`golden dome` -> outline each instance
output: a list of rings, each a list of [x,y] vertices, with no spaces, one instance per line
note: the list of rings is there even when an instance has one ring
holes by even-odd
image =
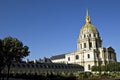
[[[80,34],[89,33],[98,33],[98,31],[94,25],[90,24],[85,24],[80,31]]]
[[[86,23],[82,28],[80,31],[80,34],[89,33],[98,33],[98,32],[97,28],[93,25],[91,24],[90,19],[90,15],[89,17],[88,12],[87,10],[86,17]]]

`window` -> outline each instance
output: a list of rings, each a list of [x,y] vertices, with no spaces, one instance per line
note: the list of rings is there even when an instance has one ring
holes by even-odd
[[[82,48],[82,44],[80,44],[81,50]]]
[[[89,37],[91,37],[91,34],[89,34]]]
[[[98,45],[96,41],[96,48],[98,48]]]
[[[88,54],[87,57],[90,58],[90,54]]]
[[[68,61],[70,61],[70,57],[68,57]]]
[[[97,53],[96,57],[99,58],[99,54]]]
[[[90,41],[89,46],[91,49],[92,47],[92,43]]]
[[[84,35],[84,39],[86,37],[85,33]]]
[[[99,38],[99,33],[98,36]]]
[[[88,70],[90,70],[90,65],[88,65]]]
[[[110,52],[109,55],[109,59],[112,59],[112,52]]]
[[[95,37],[95,33],[93,36]]]
[[[80,58],[78,57],[80,56],[76,55],[76,60]]]
[[[84,43],[84,48],[86,48],[86,43]]]

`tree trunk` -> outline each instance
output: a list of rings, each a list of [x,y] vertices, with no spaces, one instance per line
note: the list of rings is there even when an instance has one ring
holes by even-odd
[[[0,80],[4,80],[4,73],[2,73],[2,70],[4,69],[0,69]]]
[[[0,68],[0,80],[2,79],[2,76],[1,72],[2,70]]]
[[[10,68],[11,64],[10,64],[6,66],[8,67],[8,68],[7,79],[8,80],[9,80],[9,76]]]
[[[4,74],[2,74],[2,69],[0,69],[0,80],[4,80]]]

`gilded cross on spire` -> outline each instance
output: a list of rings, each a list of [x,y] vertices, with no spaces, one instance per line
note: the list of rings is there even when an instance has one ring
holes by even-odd
[[[86,23],[92,23],[90,21],[90,17],[88,13],[88,8],[86,11]]]

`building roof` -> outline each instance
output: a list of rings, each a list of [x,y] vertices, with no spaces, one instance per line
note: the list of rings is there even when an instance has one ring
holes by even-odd
[[[49,59],[53,60],[57,59],[61,59],[65,58],[65,54],[61,54],[59,55],[53,56]]]
[[[17,68],[19,71],[20,68],[27,69],[25,68],[29,69],[33,68],[38,69],[36,68],[40,69],[41,67],[41,71],[43,69],[55,69],[53,70],[58,69],[71,69],[69,70],[73,69],[77,69],[75,70],[79,69],[77,70],[82,71],[84,70],[83,66],[76,64],[71,64],[57,63],[50,63],[42,62],[44,63],[39,62],[35,63],[33,61],[31,62],[26,63],[25,61],[21,62],[18,62],[20,63],[16,62],[12,63],[11,68],[15,68],[13,69]]]

